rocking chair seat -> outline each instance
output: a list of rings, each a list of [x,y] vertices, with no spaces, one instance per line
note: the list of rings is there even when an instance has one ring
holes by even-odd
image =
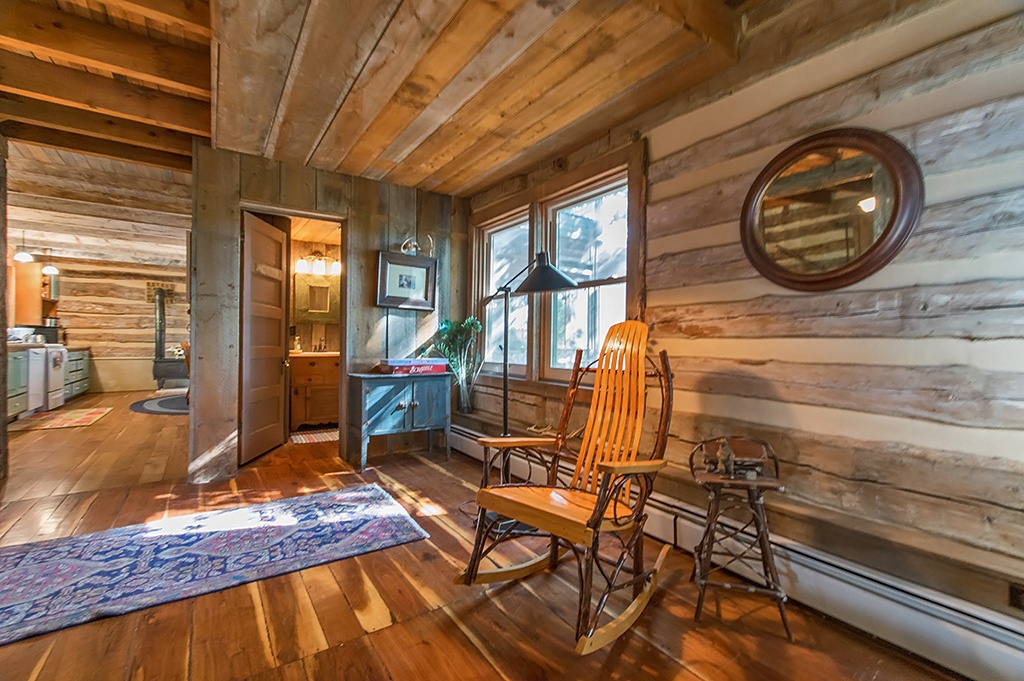
[[[577,544],[592,544],[594,532],[587,524],[592,517],[599,495],[569,488],[531,485],[516,485],[512,486],[483,488],[478,492],[477,501],[479,506],[532,526],[542,531]],[[616,510],[615,505],[610,503],[599,531],[631,531],[635,526],[635,522],[616,524],[615,518]]]

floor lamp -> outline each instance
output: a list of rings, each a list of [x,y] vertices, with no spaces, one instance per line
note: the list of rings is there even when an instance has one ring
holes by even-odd
[[[509,358],[508,354],[510,317],[510,306],[511,284],[514,280],[533,266],[533,268],[521,284],[515,289],[514,293],[524,293],[543,292],[575,288],[578,284],[552,264],[547,252],[538,252],[534,259],[502,286],[498,288],[496,295],[503,296],[504,311],[502,379],[502,436],[509,436],[508,414],[509,396]]]

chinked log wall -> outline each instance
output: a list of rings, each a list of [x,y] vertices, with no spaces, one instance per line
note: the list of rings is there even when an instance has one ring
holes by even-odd
[[[1024,556],[1024,211],[1024,14],[1009,16],[994,2],[954,2],[766,79],[726,99],[694,109],[650,132],[647,287],[647,312],[654,348],[670,350],[676,379],[674,436],[662,490],[698,504],[704,503],[684,467],[692,439],[738,432],[766,437],[782,457],[787,494],[771,500],[777,532],[1019,617],[1021,612],[1007,608],[1005,581]],[[806,294],[779,288],[761,277],[747,262],[739,242],[739,212],[754,175],[781,149],[811,132],[848,125],[885,130],[908,146],[926,174],[926,211],[902,254],[878,274],[844,290]]]
[[[194,222],[192,237],[193,370],[192,413],[196,415],[190,436],[190,479],[197,482],[232,476],[237,469],[237,431],[238,427],[240,318],[241,210],[250,210],[319,217],[342,220],[343,270],[342,296],[345,304],[345,333],[341,336],[347,371],[365,371],[384,357],[407,357],[428,341],[441,319],[463,317],[467,230],[463,202],[443,195],[231,152],[197,144],[194,151]],[[409,236],[424,244],[428,235],[433,238],[438,261],[436,310],[431,313],[375,307],[379,250],[397,250]],[[340,413],[346,415],[347,377],[342,377]]]

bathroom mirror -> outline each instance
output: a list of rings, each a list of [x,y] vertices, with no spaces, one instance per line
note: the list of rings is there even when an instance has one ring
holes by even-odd
[[[915,159],[901,143],[883,133],[866,129],[846,128],[822,132],[799,141],[775,157],[756,178],[746,198],[741,216],[741,242],[749,260],[762,275],[774,282],[793,289],[812,291],[838,288],[852,284],[879,270],[899,252],[917,223],[923,207],[923,178]]]

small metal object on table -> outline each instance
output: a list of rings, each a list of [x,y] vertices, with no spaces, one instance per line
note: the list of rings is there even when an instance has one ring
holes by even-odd
[[[697,582],[699,593],[694,619],[700,619],[707,586],[738,589],[765,594],[776,600],[788,640],[793,640],[785,609],[787,597],[780,584],[772,550],[763,500],[763,491],[784,491],[784,485],[780,482],[778,457],[768,443],[754,438],[738,437],[725,437],[702,441],[691,452],[689,463],[695,481],[709,491],[709,503],[704,534],[694,550],[695,563],[691,581]],[[710,575],[739,562],[762,577],[765,586],[711,580]],[[721,523],[722,517],[729,510],[748,516],[745,524],[737,528]],[[754,535],[751,539],[747,531],[752,527]],[[752,563],[759,558],[760,566]]]

